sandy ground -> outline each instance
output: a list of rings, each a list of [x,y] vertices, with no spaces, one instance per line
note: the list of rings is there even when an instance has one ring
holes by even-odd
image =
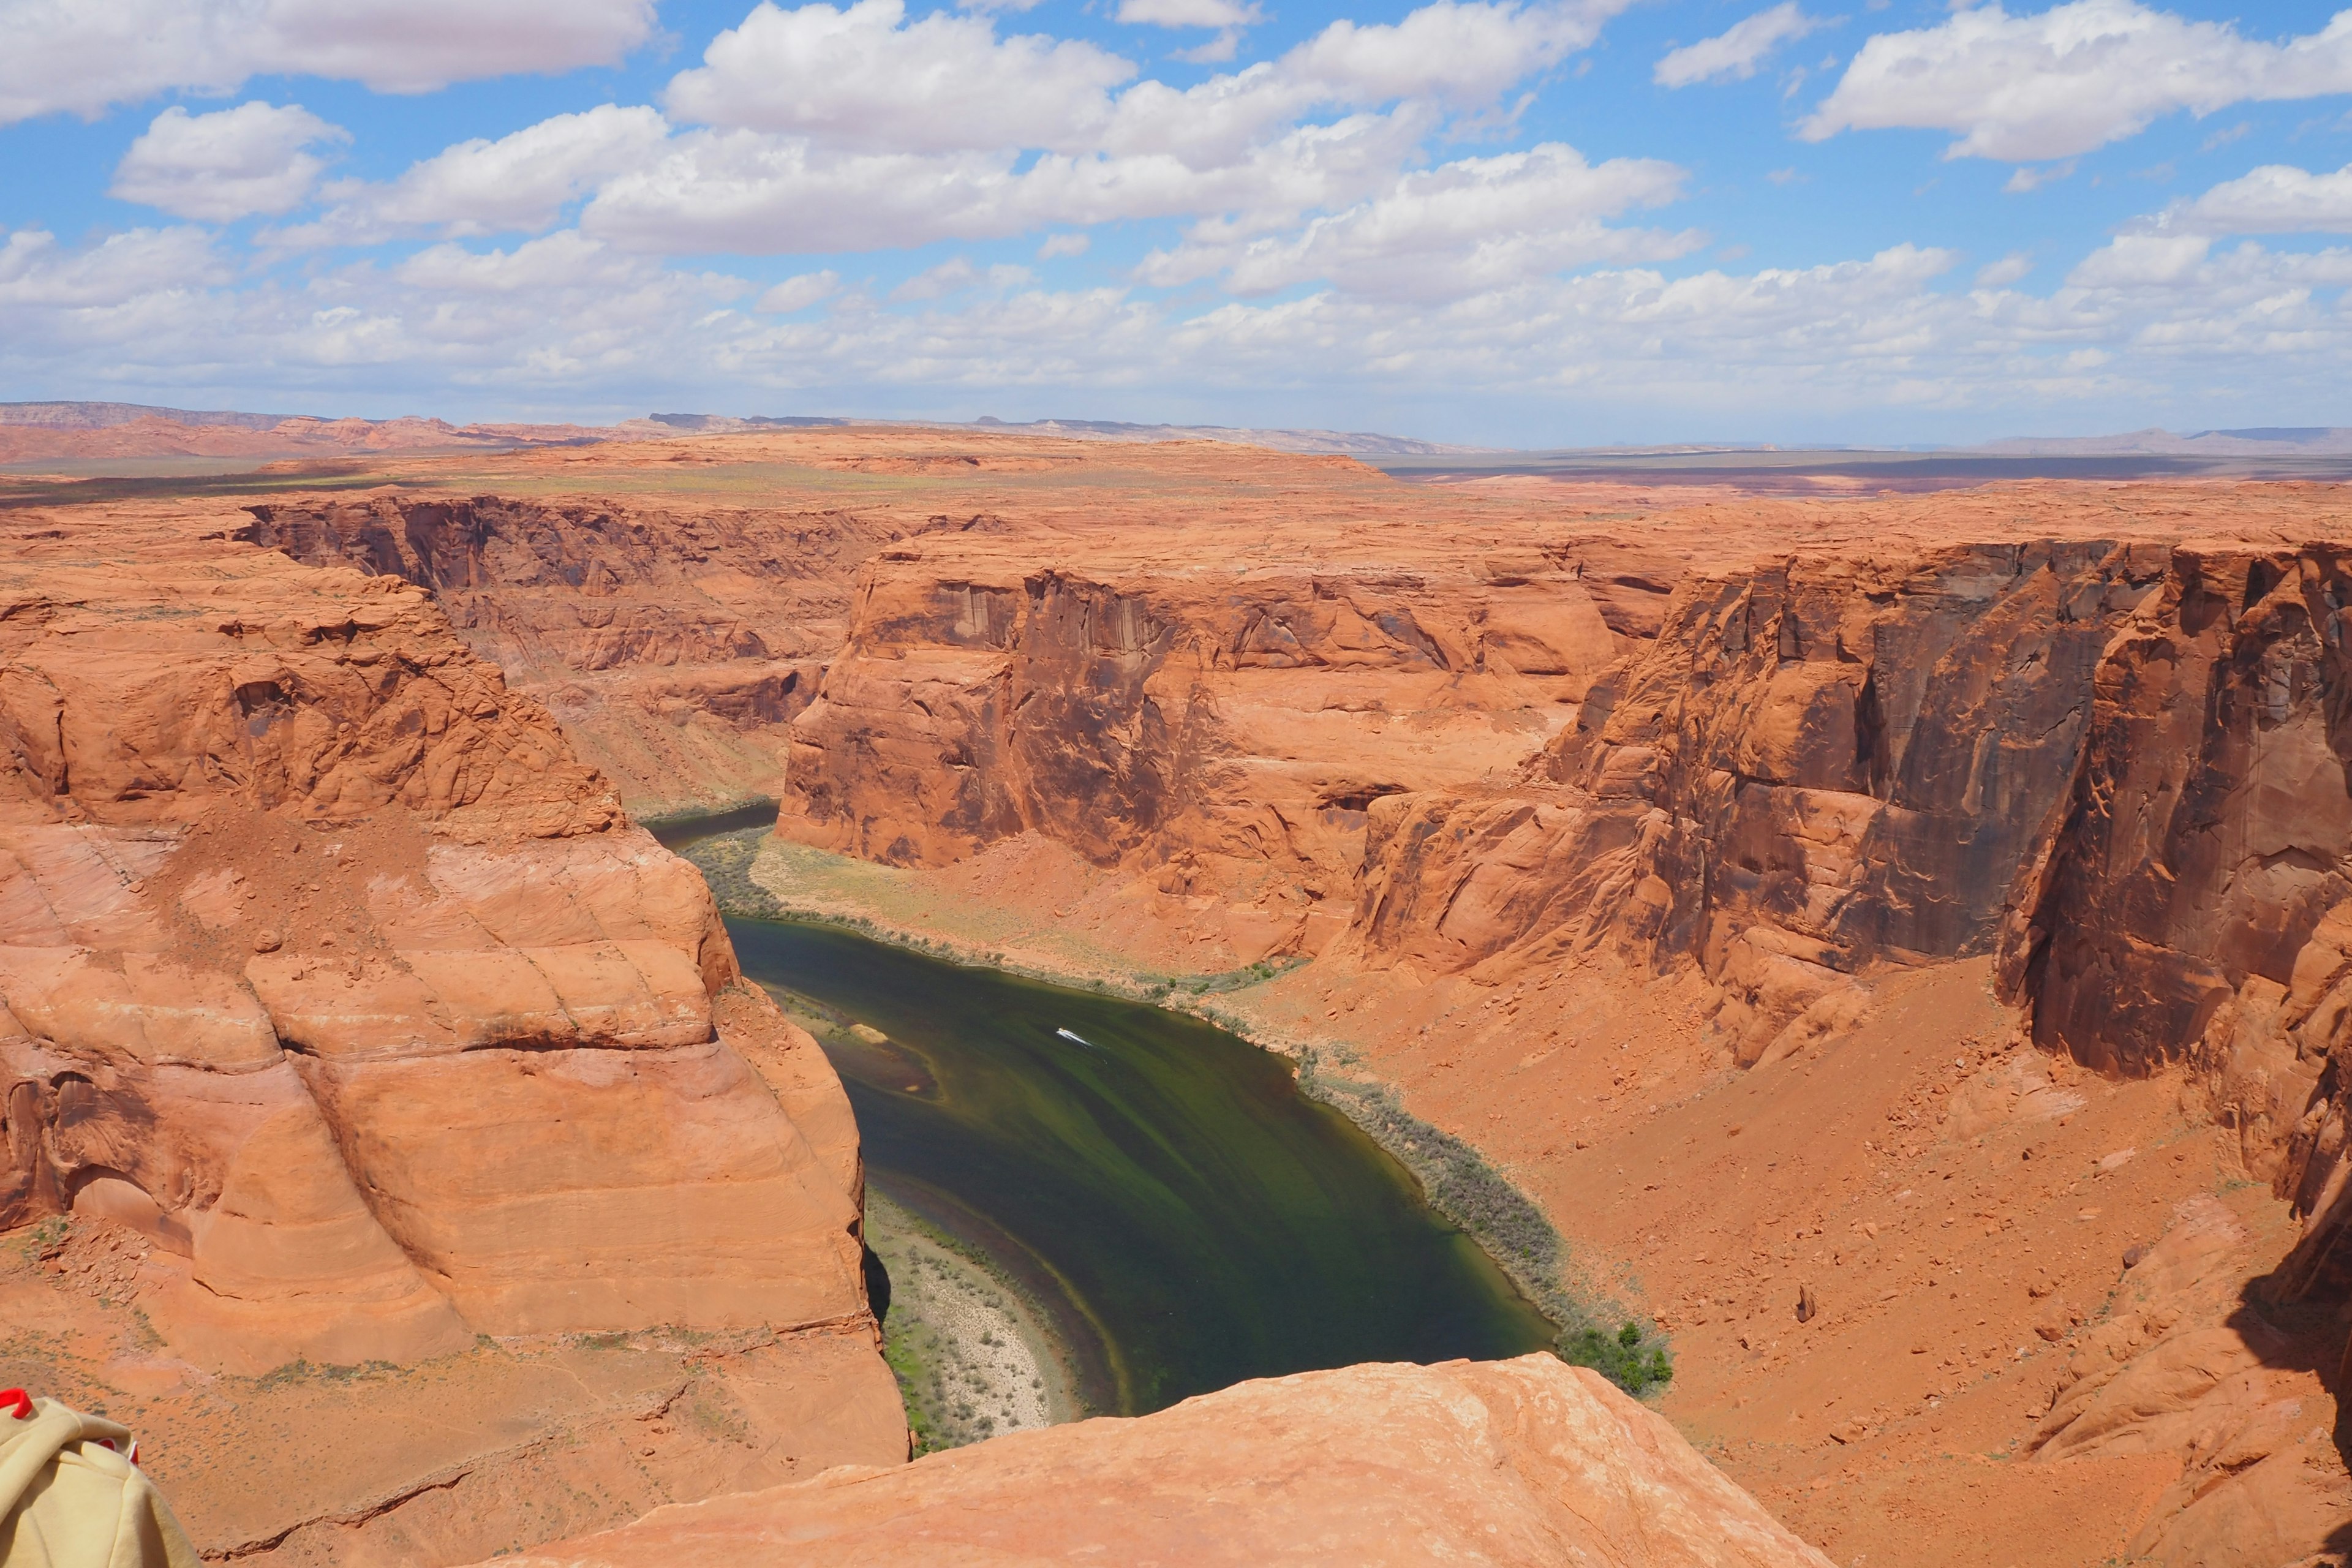
[[[980,1264],[961,1254],[911,1213],[869,1189],[866,1224],[868,1244],[883,1260],[892,1282],[885,1352],[898,1375],[919,1440],[927,1449],[951,1447],[1012,1431],[1041,1428],[1083,1415],[1042,1311]]]

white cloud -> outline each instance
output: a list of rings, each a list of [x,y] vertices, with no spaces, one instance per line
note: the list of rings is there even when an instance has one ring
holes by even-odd
[[[401,234],[429,230],[458,237],[545,229],[559,220],[562,208],[604,179],[652,161],[669,135],[660,113],[648,107],[604,105],[583,112],[554,116],[495,141],[474,138],[422,161],[385,185],[352,182],[329,186],[326,193],[337,205],[315,223],[272,233],[271,242],[287,247],[371,244]]]
[[[2004,288],[2021,279],[2033,270],[2034,261],[2029,253],[2020,251],[2010,254],[1979,268],[1975,276],[1977,287],[1988,289]]]
[[[1643,266],[1534,277],[1435,302],[1324,290],[1263,303],[1232,302],[1202,313],[1115,289],[1046,291],[1013,271],[971,276],[932,304],[888,308],[850,292],[833,310],[791,318],[743,279],[672,269],[567,231],[488,254],[441,245],[393,269],[364,264],[309,273],[299,284],[247,278],[223,265],[201,230],[147,231],[74,251],[38,233],[0,237],[0,374],[123,394],[266,374],[275,398],[335,406],[359,397],[474,395],[504,407],[596,411],[681,395],[793,389],[836,405],[908,397],[925,409],[957,388],[1139,389],[1231,406],[1271,395],[1307,409],[1381,388],[1495,412],[1648,409],[1748,427],[1804,415],[1882,419],[1912,407],[1922,433],[1947,428],[1965,410],[1998,410],[2001,422],[2101,422],[2190,383],[2200,399],[2259,407],[2339,399],[2352,320],[2334,300],[2352,278],[2352,247],[2294,256],[2179,236],[2151,247],[2127,236],[2089,258],[2048,296],[1948,287],[1952,253],[1907,246],[1823,266],[1670,278]]]
[[[1086,254],[1090,247],[1090,237],[1083,232],[1069,232],[1051,235],[1041,244],[1036,254],[1039,259],[1051,259],[1063,257],[1074,257]]]
[[[789,314],[819,302],[837,290],[840,279],[837,272],[828,269],[795,276],[772,286],[760,297],[755,306],[758,310],[778,314]]]
[[[1135,75],[1134,65],[1083,41],[1024,36],[999,39],[989,19],[937,12],[908,23],[902,0],[858,0],[844,11],[821,3],[786,10],[762,0],[741,25],[717,37],[706,52],[704,65],[676,76],[664,97],[670,112],[683,121],[726,128],[805,135],[850,151],[940,153],[1012,147],[1072,149],[1091,145],[1111,114],[1108,89]]]
[[[1034,274],[1024,266],[999,264],[982,270],[961,256],[938,265],[899,284],[888,296],[894,301],[925,301],[938,300],[983,284],[999,290],[1017,288],[1034,280]]]
[[[2001,187],[2004,192],[2010,194],[2025,194],[2070,177],[2076,171],[2077,160],[2069,159],[2060,163],[2040,166],[2021,165],[2015,168]]]
[[[1433,132],[1495,112],[1500,93],[1591,37],[1617,0],[1580,7],[1436,0],[1391,25],[1333,24],[1280,58],[1181,89],[1147,79],[1112,97],[1107,84],[1131,68],[1097,51],[1036,39],[998,39],[986,19],[934,15],[909,24],[897,0],[862,0],[845,11],[817,4],[787,12],[765,4],[675,82],[668,100],[677,112],[715,123],[672,138],[656,156],[605,179],[582,216],[584,227],[610,242],[645,250],[806,253],[1005,237],[1044,226],[1214,214],[1230,237],[1265,233],[1372,195],[1394,180]],[[1354,110],[1318,124],[1314,111]]]
[[[1657,206],[1680,195],[1685,172],[1670,163],[1618,158],[1594,168],[1571,147],[1549,142],[1524,153],[1466,160],[1402,176],[1374,198],[1310,222],[1299,234],[1241,242],[1202,237],[1147,258],[1139,272],[1146,281],[1170,286],[1223,271],[1229,289],[1241,294],[1267,293],[1320,279],[1352,295],[1427,300],[1458,298],[1600,260],[1655,260],[1683,255],[1705,243],[1704,236],[1611,228],[1601,221],[1636,206]]]
[[[307,198],[325,165],[304,149],[324,141],[347,141],[349,133],[297,106],[276,106],[257,100],[195,117],[178,105],[163,110],[131,146],[118,166],[109,194],[183,217],[215,222],[287,211]]]
[[[2135,134],[2160,116],[2184,110],[2201,117],[2242,101],[2289,100],[2352,90],[2352,11],[2339,12],[2323,31],[2274,44],[2246,38],[2231,24],[2189,20],[2127,0],[2074,0],[2037,15],[2012,16],[1996,3],[1962,10],[1935,27],[1872,37],[1856,54],[1833,92],[1804,123],[1801,134],[1816,142],[1847,129],[1940,129],[1958,135],[1946,154],[2028,162],[2066,158]]]
[[[380,91],[423,92],[457,81],[522,72],[554,72],[616,61],[649,36],[655,0],[567,0],[560,5],[520,0],[0,0],[0,125],[59,110],[93,118],[117,103],[133,102],[169,89],[230,93],[257,73],[305,74],[359,81]]]
[[[1631,0],[1585,0],[1585,4],[1485,4],[1439,0],[1411,12],[1400,23],[1364,26],[1339,20],[1282,58],[1274,73],[1331,102],[1365,104],[1423,97],[1462,106],[1483,104],[1524,78],[1549,68],[1570,52],[1591,44],[1606,22]]]
[[[1751,78],[1764,59],[1781,44],[1806,36],[1825,24],[1803,13],[1796,0],[1786,0],[1781,4],[1749,16],[1721,34],[1669,52],[1656,64],[1653,79],[1660,85],[1676,89],[1708,80]]]
[[[2240,178],[2219,184],[2194,200],[2168,209],[2155,223],[2163,229],[2202,234],[2352,233],[2352,163],[2336,172],[2314,174],[2293,165],[2260,166]]]
[[[1244,5],[1234,0],[1121,0],[1116,17],[1120,23],[1177,28],[1202,27],[1231,29],[1251,26],[1264,20],[1261,8],[1255,0]]]
[[[77,251],[63,249],[47,230],[20,229],[9,234],[0,247],[0,307],[60,307],[74,310],[119,307],[142,299],[223,282],[231,275],[203,229],[176,227],[134,230],[111,237],[96,246]]]

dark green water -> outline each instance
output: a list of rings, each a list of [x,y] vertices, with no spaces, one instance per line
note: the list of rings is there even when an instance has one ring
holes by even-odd
[[[834,1029],[824,1045],[849,1089],[873,1184],[898,1201],[980,1247],[1029,1287],[1064,1331],[1087,1405],[1105,1414],[1141,1414],[1239,1380],[1366,1362],[1505,1357],[1548,1346],[1555,1332],[1468,1237],[1426,1207],[1412,1179],[1342,1116],[1300,1094],[1286,1063],[1230,1034],[1186,1016],[934,960],[828,927],[729,920],[745,972],[885,1032],[890,1042],[875,1047]]]

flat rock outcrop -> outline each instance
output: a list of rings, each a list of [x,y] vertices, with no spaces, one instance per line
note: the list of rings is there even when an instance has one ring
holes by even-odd
[[[1646,1568],[1824,1568],[1829,1560],[1782,1528],[1696,1453],[1664,1420],[1590,1373],[1534,1354],[1507,1363],[1361,1366],[1239,1384],[1137,1420],[1097,1420],[993,1439],[886,1472],[844,1469],[808,1483],[663,1510],[616,1531],[541,1548],[520,1560],[534,1568],[738,1563],[785,1552],[799,1564],[1027,1563],[1090,1559],[1135,1564],[1240,1565],[1286,1562],[1375,1565],[1592,1563]]]

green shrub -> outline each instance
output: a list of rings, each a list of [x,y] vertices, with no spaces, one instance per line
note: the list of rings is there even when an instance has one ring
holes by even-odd
[[[1613,1337],[1596,1326],[1562,1334],[1556,1350],[1564,1362],[1594,1370],[1637,1397],[1671,1379],[1674,1372],[1663,1346],[1644,1346],[1645,1336],[1639,1324],[1628,1321]]]

